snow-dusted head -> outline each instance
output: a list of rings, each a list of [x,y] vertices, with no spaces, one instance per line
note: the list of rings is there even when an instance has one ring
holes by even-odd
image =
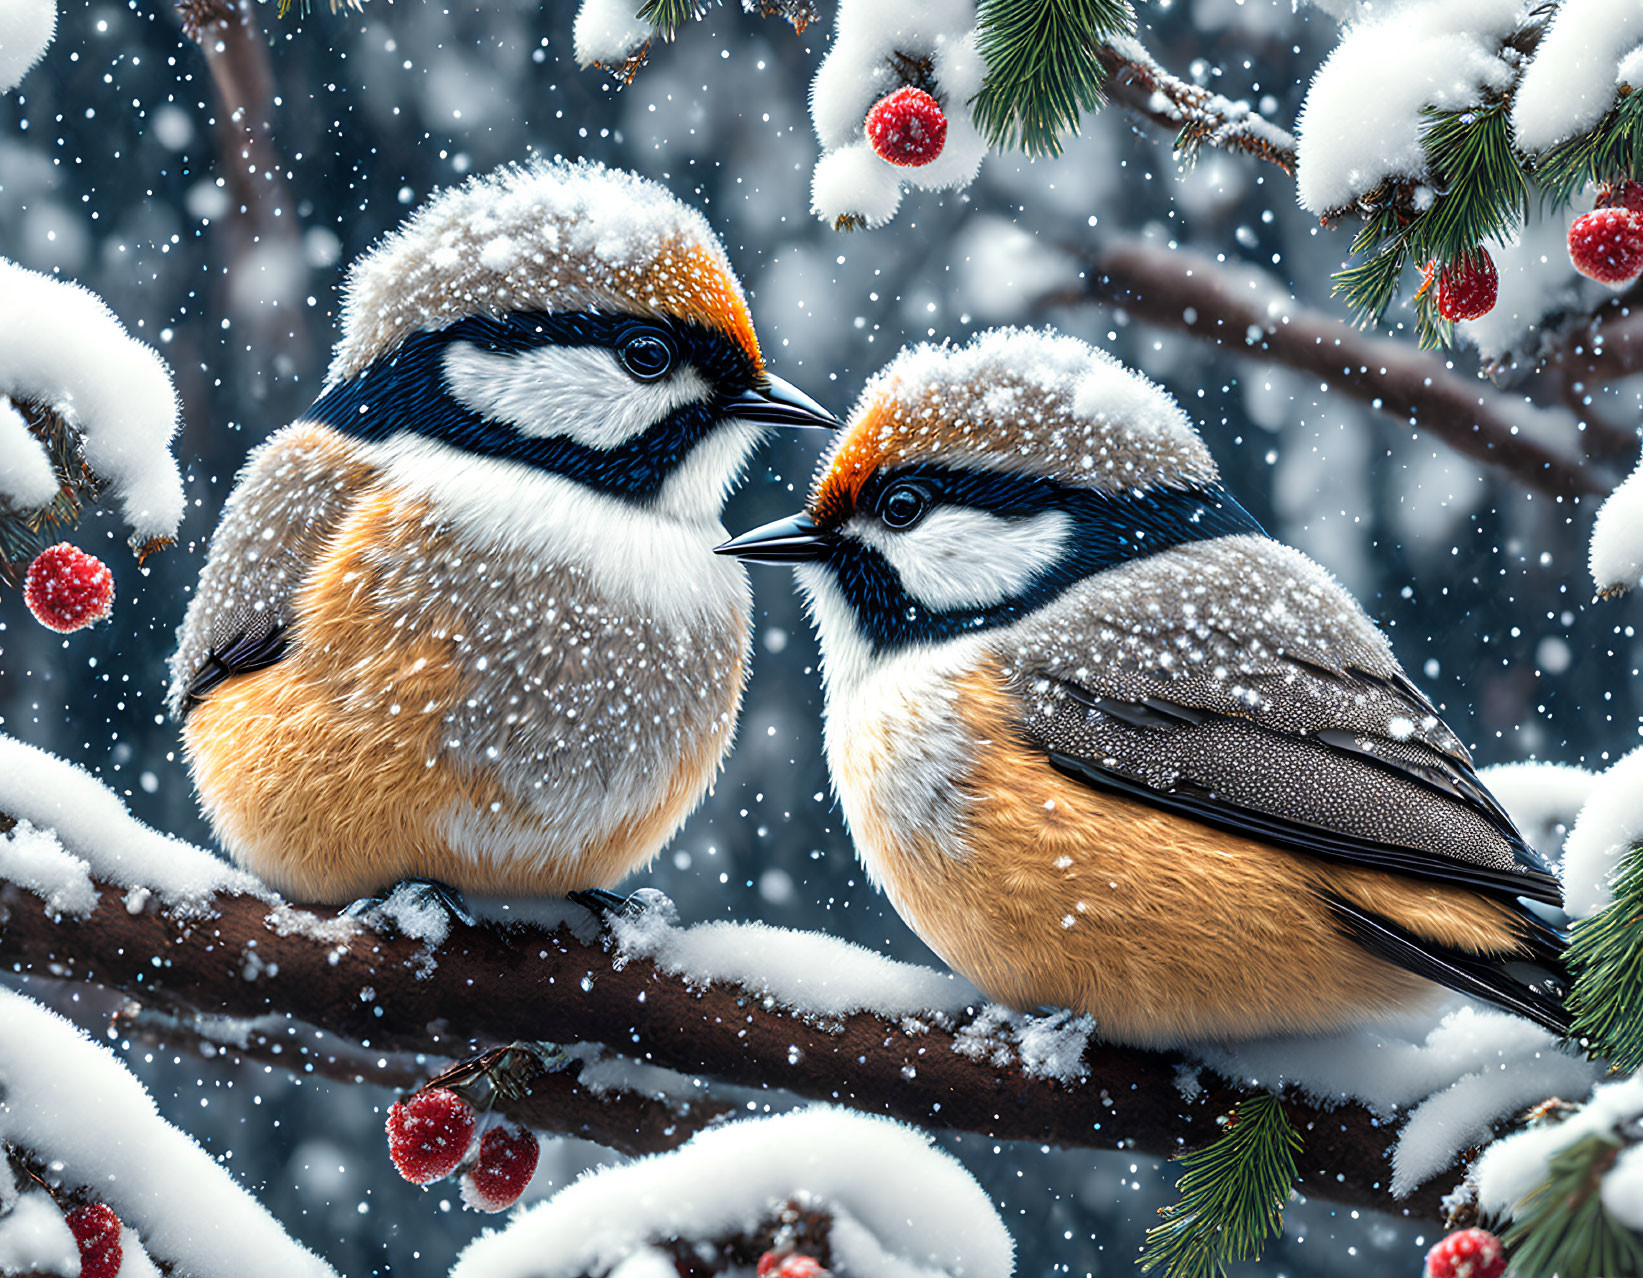
[[[800,579],[812,597],[823,633],[849,625],[877,652],[952,639],[1020,619],[1085,577],[1183,542],[1256,529],[1252,520],[1220,487],[1214,462],[1184,413],[1164,391],[1100,351],[1072,338],[1028,330],[989,330],[962,348],[922,346],[904,352],[869,382],[841,439],[823,463],[803,514],[745,535],[722,549],[755,561],[805,563]]]
[[[703,216],[656,183],[597,163],[557,161],[508,166],[434,195],[353,264],[344,285],[343,330],[328,378],[333,383],[356,375],[415,332],[438,329],[469,314],[521,311],[561,312],[597,310],[695,322],[725,333],[756,366],[761,359],[746,300],[723,248]]]
[[[409,461],[419,473],[448,474],[456,463],[492,459],[542,471],[625,501],[647,504],[694,521],[717,512],[765,425],[833,425],[832,417],[765,369],[743,292],[706,220],[655,183],[592,163],[553,162],[506,168],[435,196],[353,266],[347,279],[342,334],[324,392],[309,417],[383,450],[383,462]]]

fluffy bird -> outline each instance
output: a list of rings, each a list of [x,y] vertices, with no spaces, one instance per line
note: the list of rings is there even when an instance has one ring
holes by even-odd
[[[254,451],[226,504],[172,659],[170,697],[203,807],[232,857],[281,891],[314,902],[344,902],[414,876],[485,894],[555,895],[607,887],[648,862],[698,803],[719,769],[736,725],[749,653],[750,593],[743,569],[713,556],[725,497],[769,425],[836,425],[821,408],[766,371],[741,287],[706,220],[655,184],[590,163],[508,168],[437,195],[353,265],[347,278],[340,339],[323,391],[309,412]]]
[[[1478,779],[1467,751],[1403,672],[1384,637],[1358,604],[1313,561],[1268,537],[1227,491],[1201,438],[1168,394],[1099,351],[1068,337],[1005,329],[963,346],[907,350],[872,380],[820,472],[803,514],[754,530],[720,548],[745,560],[796,564],[823,647],[827,760],[861,858],[903,917],[936,952],[993,998],[1023,1009],[1049,1004],[1093,1013],[1108,1039],[1154,1046],[1328,1030],[1402,1009],[1445,986],[1499,1004],[1560,1032],[1567,1026],[1556,968],[1563,940],[1519,898],[1558,904],[1559,885]]]

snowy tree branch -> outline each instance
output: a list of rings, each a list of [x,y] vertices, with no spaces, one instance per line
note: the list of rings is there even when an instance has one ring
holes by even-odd
[[[1202,146],[1247,154],[1274,164],[1292,176],[1297,164],[1296,142],[1288,132],[1270,122],[1246,103],[1234,101],[1169,73],[1139,42],[1128,40],[1102,46],[1098,54],[1105,75],[1104,89],[1109,99],[1150,123],[1176,133],[1176,150],[1189,161]]]
[[[174,1014],[243,1018],[286,1015],[374,1052],[458,1056],[517,1039],[596,1044],[689,1076],[831,1102],[928,1126],[980,1133],[990,1138],[1168,1156],[1208,1140],[1242,1091],[1174,1055],[1089,1043],[1081,1077],[1065,1083],[1023,1067],[1024,1049],[991,1009],[950,1018],[802,1014],[728,983],[695,986],[651,961],[578,938],[569,928],[498,931],[454,925],[439,949],[248,895],[216,894],[205,917],[99,882],[96,905],[78,916],[51,917],[40,896],[13,882],[0,887],[0,956],[20,972],[103,985]],[[1438,1174],[1400,1203],[1388,1196],[1390,1128],[1360,1105],[1321,1106],[1300,1097],[1285,1099],[1291,1119],[1307,1138],[1300,1162],[1300,1192],[1344,1203],[1435,1218],[1449,1178]],[[660,1111],[636,1104],[613,1113],[572,1079],[524,1119],[547,1131],[569,1131],[636,1152],[675,1140],[656,1126]],[[279,1063],[300,1069],[304,1056],[281,1051]],[[343,1078],[366,1076],[351,1062],[338,1071]],[[694,1110],[696,1124],[722,1111]]]
[[[1442,440],[1458,452],[1503,471],[1530,489],[1559,497],[1607,494],[1620,477],[1582,453],[1583,441],[1573,415],[1534,407],[1447,367],[1444,358],[1401,342],[1359,331],[1337,317],[1303,307],[1268,279],[1229,268],[1201,254],[1124,239],[1094,251],[1077,250],[1088,266],[1079,285],[1036,298],[1037,309],[1094,304],[1122,310],[1135,319],[1208,341],[1239,357],[1279,364],[1318,377],[1330,390],[1346,395]]]

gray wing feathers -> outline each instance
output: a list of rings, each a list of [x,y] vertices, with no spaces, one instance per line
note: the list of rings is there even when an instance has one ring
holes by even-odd
[[[293,599],[323,547],[327,533],[346,512],[360,488],[365,469],[346,442],[325,429],[299,423],[277,433],[253,452],[225,506],[191,603],[178,630],[178,647],[170,661],[169,713],[179,719],[186,712],[190,690],[212,663],[211,656],[239,645],[262,643],[291,625]]]
[[[1019,629],[1012,671],[1025,700],[1025,729],[1052,753],[1087,763],[1088,771],[1139,783],[1150,792],[1190,794],[1195,804],[1264,814],[1295,826],[1295,846],[1304,847],[1310,830],[1409,851],[1412,869],[1433,857],[1485,871],[1526,872],[1541,878],[1546,870],[1475,776],[1469,754],[1399,668],[1384,639],[1351,597],[1304,555],[1264,538],[1237,536],[1162,553],[1100,575]]]

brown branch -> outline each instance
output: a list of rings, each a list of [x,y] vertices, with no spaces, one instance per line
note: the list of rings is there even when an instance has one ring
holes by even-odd
[[[1189,162],[1202,146],[1247,154],[1275,165],[1292,176],[1297,164],[1296,144],[1291,135],[1242,102],[1237,102],[1169,73],[1138,42],[1128,41],[1119,45],[1105,44],[1096,51],[1105,75],[1104,90],[1111,100],[1145,120],[1177,134],[1176,148]]]
[[[1083,256],[1088,266],[1080,285],[1038,297],[1037,308],[1095,304],[1123,310],[1135,319],[1210,342],[1237,357],[1275,363],[1316,376],[1334,390],[1442,440],[1457,452],[1505,472],[1528,488],[1559,497],[1607,494],[1619,479],[1612,471],[1575,451],[1582,443],[1571,418],[1567,448],[1532,439],[1523,429],[1533,411],[1478,379],[1455,373],[1438,357],[1405,342],[1361,332],[1336,317],[1304,307],[1286,295],[1279,309],[1270,305],[1273,293],[1202,254],[1125,239]]]
[[[250,0],[176,0],[176,13],[183,30],[202,50],[216,93],[218,167],[235,210],[228,222],[228,309],[256,324],[259,337],[294,352],[305,348],[297,338],[301,309],[293,304],[268,315],[256,287],[266,267],[299,276],[280,290],[294,299],[303,296],[306,272],[295,211],[285,183],[283,163],[273,140],[274,82],[268,51],[259,27],[255,24]],[[263,249],[269,250],[276,261],[259,260]]]
[[[0,885],[0,958],[22,972],[101,984],[169,1010],[245,1018],[282,1013],[371,1049],[459,1056],[515,1038],[605,1044],[637,1059],[692,1076],[822,1100],[927,1126],[976,1132],[997,1139],[1168,1155],[1210,1139],[1242,1091],[1206,1072],[1191,1100],[1176,1085],[1182,1057],[1094,1043],[1086,1054],[1087,1080],[1067,1084],[958,1054],[956,1025],[859,1013],[820,1022],[725,984],[696,988],[639,957],[616,961],[601,944],[581,941],[567,928],[499,933],[455,925],[431,966],[419,941],[339,927],[338,921],[247,897],[218,896],[209,920],[177,918],[152,902],[132,913],[121,890],[105,889],[91,915],[76,920],[47,918],[40,898],[15,884]],[[1445,1178],[1435,1178],[1399,1204],[1387,1197],[1389,1131],[1382,1120],[1357,1103],[1324,1108],[1297,1096],[1286,1105],[1306,1139],[1298,1189],[1316,1197],[1436,1220]],[[625,1119],[588,1126],[596,1139],[614,1140]]]

